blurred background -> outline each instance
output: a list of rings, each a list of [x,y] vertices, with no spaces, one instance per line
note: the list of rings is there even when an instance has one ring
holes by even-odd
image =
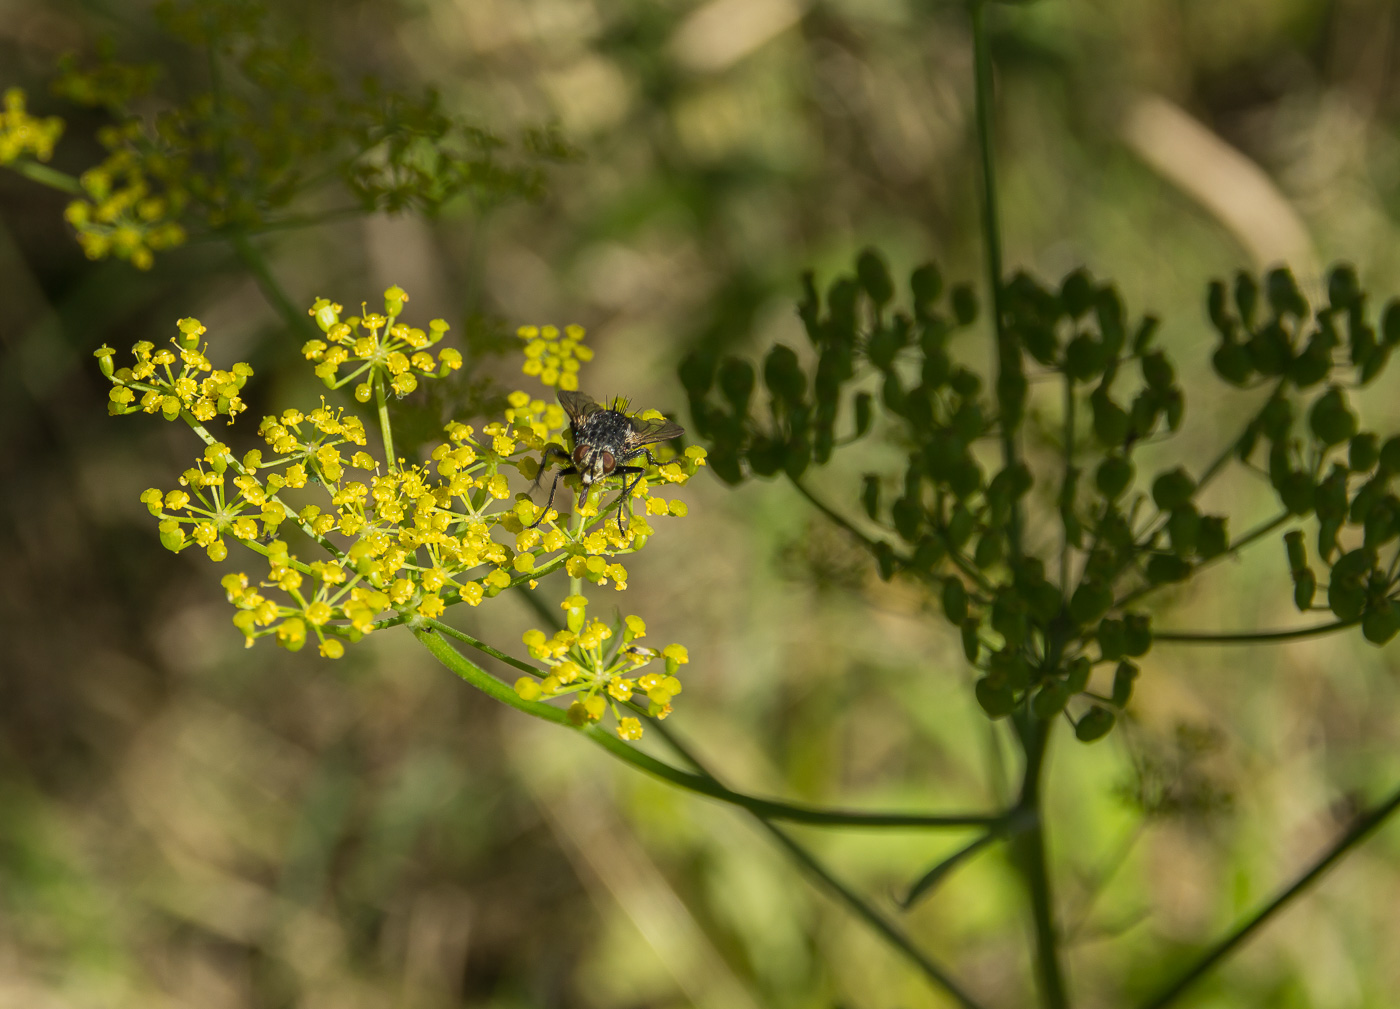
[[[0,1007],[883,1007],[945,1005],[892,953],[802,877],[743,814],[649,781],[572,735],[504,709],[456,681],[403,633],[379,633],[335,663],[262,644],[245,652],[217,578],[237,565],[163,551],[139,492],[169,486],[197,451],[186,429],[143,416],[110,421],[92,349],[167,339],[182,315],[205,321],[216,361],[252,360],[251,417],[319,394],[290,334],[243,262],[214,240],[158,254],[152,270],[85,259],[61,216],[68,197],[0,169]],[[542,199],[448,203],[437,216],[375,214],[255,238],[292,301],[376,302],[392,282],[409,290],[411,322],[442,316],[473,339],[473,374],[452,392],[417,395],[424,440],[441,421],[522,383],[516,359],[484,353],[520,324],[583,323],[598,354],[583,387],[683,412],[675,363],[695,345],[757,356],[773,342],[805,343],[793,309],[805,267],[827,280],[876,244],[900,273],[931,257],[951,280],[980,282],[969,34],[962,6],[928,0],[301,0],[277,7],[270,26],[308,43],[346,81],[371,71],[399,88],[437,87],[446,108],[504,136],[551,123],[579,156],[548,167]],[[1314,284],[1332,258],[1350,259],[1377,300],[1400,292],[1400,11],[1391,0],[1042,0],[992,11],[1007,263],[1054,280],[1078,265],[1117,281],[1131,310],[1162,315],[1161,340],[1191,379],[1183,457],[1214,452],[1233,403],[1209,377],[1203,290],[1209,278],[1284,261]],[[1270,895],[1400,777],[1400,702],[1395,653],[1347,637],[1255,652],[1159,646],[1148,658],[1127,727],[1094,747],[1058,739],[1051,757],[1051,842],[1077,1005],[1123,1006]],[[855,806],[987,809],[1004,794],[1014,748],[977,710],[959,647],[917,587],[878,582],[864,556],[780,483],[728,488],[704,472],[684,492],[691,516],[669,522],[635,563],[624,607],[691,651],[674,724],[731,784],[761,793]],[[1182,1004],[1347,1007],[1394,1006],[1400,975],[1400,828],[1379,834]],[[983,853],[911,913],[896,912],[890,898],[968,834],[796,831],[990,1005],[1029,1004],[1027,933],[1019,884],[1000,851]],[[53,166],[76,174],[103,156],[92,137],[106,119],[49,93],[56,58],[110,43],[117,58],[163,64],[170,84],[198,84],[202,65],[137,2],[0,0],[0,86],[23,85],[32,111],[69,121]],[[1206,630],[1294,624],[1283,548],[1273,540],[1158,605],[1157,626]],[[536,618],[519,599],[503,597],[453,621],[511,652]],[[856,475],[898,456],[872,441],[814,481],[840,509],[856,512]],[[1219,491],[1243,529],[1268,503],[1243,481]],[[1384,388],[1370,398],[1375,417],[1400,414]]]

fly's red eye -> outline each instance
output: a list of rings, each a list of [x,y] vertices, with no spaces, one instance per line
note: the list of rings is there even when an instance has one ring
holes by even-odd
[[[588,447],[585,445],[579,445],[573,450],[572,458],[575,466],[582,467],[585,458],[588,452]]]
[[[614,470],[616,463],[614,456],[606,451],[602,451],[603,472],[608,475]]]

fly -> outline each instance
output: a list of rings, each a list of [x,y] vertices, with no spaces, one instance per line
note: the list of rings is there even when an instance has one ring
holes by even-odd
[[[623,401],[615,400],[612,408],[604,407],[587,394],[579,391],[559,391],[559,401],[569,419],[573,451],[567,455],[571,463],[556,474],[546,506],[531,528],[540,524],[551,508],[560,477],[579,474],[585,495],[592,484],[614,476],[623,477],[624,489],[618,500],[618,530],[623,531],[623,506],[645,472],[645,467],[627,464],[642,455],[652,467],[658,462],[646,446],[676,438],[684,433],[680,426],[664,419],[646,421],[622,411]],[[543,462],[546,466],[551,454],[565,455],[561,449],[547,450]]]

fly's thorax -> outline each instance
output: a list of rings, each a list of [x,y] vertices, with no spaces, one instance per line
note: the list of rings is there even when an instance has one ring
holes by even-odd
[[[611,475],[621,460],[627,457],[631,448],[629,440],[633,430],[630,420],[619,411],[601,410],[587,416],[574,430],[574,448],[572,460],[585,486]]]

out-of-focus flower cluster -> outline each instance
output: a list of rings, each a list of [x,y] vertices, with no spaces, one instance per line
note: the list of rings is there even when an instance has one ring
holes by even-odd
[[[358,91],[342,86],[330,60],[320,56],[309,39],[297,36],[260,0],[191,0],[157,4],[155,15],[169,35],[210,65],[210,77],[222,86],[181,91],[185,79],[163,73],[160,66],[121,62],[104,50],[91,60],[62,59],[53,91],[76,104],[103,108],[116,122],[97,134],[108,155],[76,179],[53,170],[25,172],[30,178],[77,195],[65,213],[88,257],[116,256],[146,270],[157,252],[184,243],[187,232],[246,235],[274,227],[298,226],[349,212],[436,210],[449,201],[536,198],[543,190],[543,164],[571,159],[575,153],[553,133],[529,130],[509,164],[504,141],[466,119],[443,112],[438,94],[389,92],[367,79]],[[21,90],[6,91],[0,122],[0,165],[27,156],[47,161],[64,123],[27,115]],[[342,190],[336,211],[292,212],[303,196],[315,195],[317,208],[326,207],[326,190],[337,183]]]
[[[522,373],[537,378],[544,385],[571,392],[579,388],[578,373],[582,364],[592,360],[593,350],[583,343],[586,334],[583,326],[567,325],[562,335],[557,327],[550,325],[543,326],[521,326],[517,331],[517,336],[526,341]]]
[[[567,520],[552,507],[545,516],[528,495],[547,445],[564,446],[567,418],[560,407],[515,391],[503,418],[477,428],[454,420],[446,426],[446,439],[420,464],[373,454],[361,419],[324,403],[309,412],[291,408],[263,418],[257,430],[264,445],[238,454],[204,430],[204,422],[222,413],[232,419],[245,407],[237,394],[252,371],[243,363],[226,372],[213,370],[199,341],[205,329],[197,320],[185,319],[171,351],[137,343],[135,366],[115,369],[110,347],[97,351],[103,372],[113,383],[111,413],[149,412],[186,420],[207,443],[204,453],[171,490],[148,489],[141,498],[160,523],[161,541],[172,551],[198,544],[216,562],[227,558],[229,537],[265,557],[269,569],[261,579],[239,571],[222,579],[248,643],[266,635],[295,650],[314,635],[324,656],[340,657],[345,642],[413,617],[436,618],[455,602],[474,606],[514,585],[534,586],[540,577],[564,568],[574,578],[624,589],[628,573],[619,558],[640,548],[653,533],[649,517],[686,514],[683,503],[654,495],[654,489],[687,481],[705,461],[704,450],[693,446],[640,479],[625,506],[636,515],[623,529],[600,504],[606,481],[597,482]],[[423,331],[398,322],[409,296],[396,286],[385,292],[384,312],[342,319],[340,306],[319,298],[310,311],[328,338],[309,342],[303,350],[332,389],[355,381],[357,400],[411,392],[418,378],[441,377],[461,365],[460,355],[449,349],[427,353],[449,330],[440,319]],[[388,412],[380,409],[381,435],[391,445]],[[510,471],[521,475],[513,492]]]
[[[78,180],[85,196],[69,203],[64,213],[87,257],[94,260],[114,256],[144,270],[153,266],[154,253],[183,244],[187,234],[179,219],[189,199],[182,183],[187,173],[184,159],[149,149],[143,142],[141,123],[133,122],[120,126],[105,127],[97,133],[99,141],[110,153],[99,165],[85,171]]]
[[[42,162],[50,159],[54,147],[64,128],[64,122],[57,117],[36,118],[27,112],[25,95],[22,89],[11,88],[5,91],[0,109],[0,165],[8,164],[27,156]]]
[[[623,714],[617,705],[630,703],[638,695],[645,696],[648,714],[663,719],[672,711],[671,700],[683,690],[677,675],[680,666],[688,662],[687,649],[674,643],[658,651],[635,643],[647,634],[644,621],[636,615],[625,616],[615,625],[587,617],[587,598],[573,594],[561,604],[567,615],[566,627],[549,636],[537,628],[524,633],[523,640],[531,655],[550,670],[543,679],[524,675],[515,682],[516,693],[523,699],[531,701],[576,694],[567,712],[577,726],[600,721],[609,710],[615,718],[618,735],[627,740],[640,739],[643,730],[639,718]],[[659,659],[664,660],[664,672],[644,669]]]

